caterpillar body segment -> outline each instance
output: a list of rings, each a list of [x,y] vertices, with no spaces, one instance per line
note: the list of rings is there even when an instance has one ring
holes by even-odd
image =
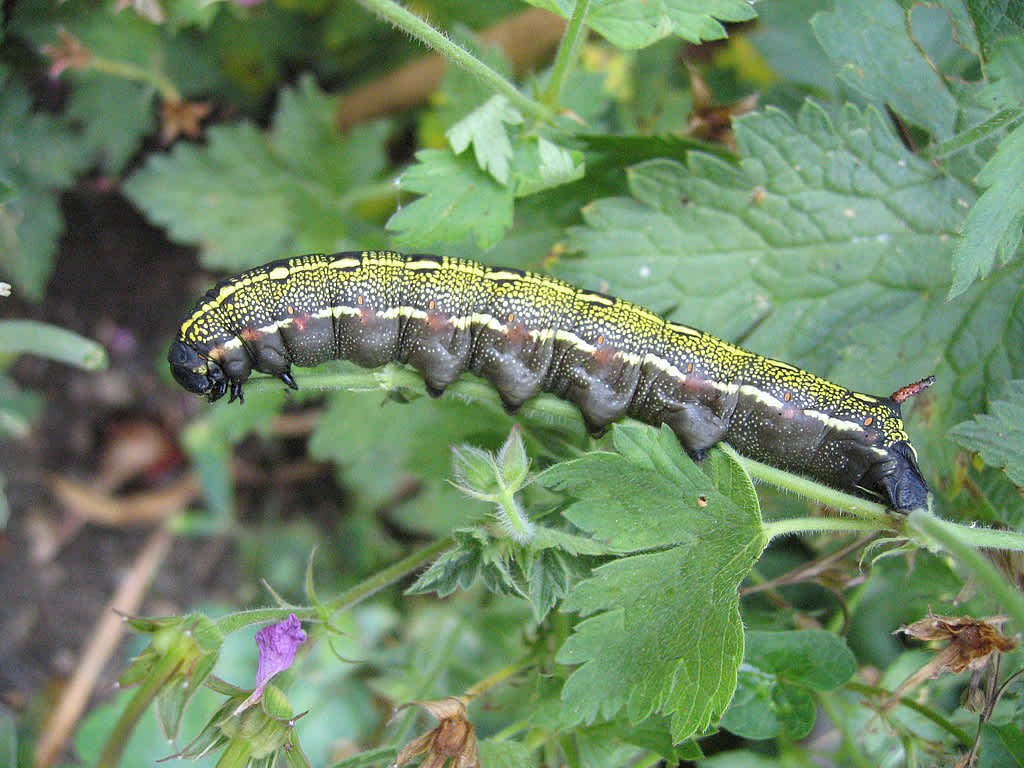
[[[668,424],[690,455],[698,456],[723,439],[743,455],[885,503],[899,512],[927,505],[928,490],[900,416],[900,402],[932,382],[924,380],[885,398],[859,394],[794,366],[757,355],[692,328],[669,322],[639,306],[541,275],[444,257],[369,251],[298,257],[274,262],[221,281],[202,298],[184,320],[168,357],[173,375],[184,388],[214,401],[230,392],[230,400],[242,399],[242,386],[253,370],[275,375],[294,388],[291,366],[309,367],[330,359],[347,359],[371,369],[392,361],[410,365],[422,375],[428,392],[437,397],[466,370],[492,383],[510,412],[543,391],[576,403],[591,431],[598,432],[626,415],[651,424]]]

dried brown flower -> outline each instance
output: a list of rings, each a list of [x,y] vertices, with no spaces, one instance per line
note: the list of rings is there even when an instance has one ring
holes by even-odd
[[[1007,617],[998,616],[985,619],[975,619],[968,617],[952,617],[930,614],[925,618],[895,631],[925,641],[948,641],[948,645],[941,649],[932,660],[907,678],[896,690],[882,708],[887,710],[902,697],[928,679],[933,679],[947,672],[956,673],[969,669],[977,675],[984,669],[995,652],[1007,652],[1016,648],[1017,642],[1001,633],[997,627],[1007,621]]]
[[[180,135],[184,135],[190,138],[198,138],[201,132],[200,123],[212,110],[211,104],[204,102],[173,101],[169,100],[163,103],[161,111],[161,139],[165,144],[169,144]]]
[[[415,702],[411,704],[423,708],[440,722],[434,729],[418,737],[401,749],[391,768],[399,768],[421,753],[426,755],[420,768],[441,768],[451,759],[450,768],[480,768],[480,759],[474,726],[468,719],[464,701],[457,697],[447,697],[440,700]],[[400,709],[411,705],[405,704]]]
[[[1016,641],[1003,635],[997,627],[1007,621],[1007,617],[992,617],[985,619],[975,619],[968,617],[950,617],[931,614],[926,618],[913,623],[896,631],[924,641],[949,641],[949,645],[942,649],[928,667],[935,665],[930,676],[934,678],[945,672],[959,673],[966,669],[978,670],[985,666],[990,655],[995,651],[1008,652],[1018,646]]]

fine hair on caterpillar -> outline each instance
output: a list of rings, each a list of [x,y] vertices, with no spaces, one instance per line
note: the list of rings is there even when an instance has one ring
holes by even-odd
[[[204,296],[184,319],[167,357],[174,377],[186,389],[214,401],[225,395],[241,401],[244,383],[253,370],[270,374],[297,389],[291,366],[310,367],[330,359],[347,359],[370,369],[395,360],[419,371],[431,396],[438,396],[466,370],[492,383],[509,412],[544,391],[576,404],[592,433],[627,415],[653,425],[666,424],[695,459],[721,440],[743,455],[905,511],[926,505],[929,492],[901,418],[901,403],[934,382],[930,376],[885,398],[858,393],[786,363],[757,355],[694,328],[667,321],[643,307],[535,273],[486,266],[464,259],[369,250],[330,255],[314,254],[276,261],[221,281]]]

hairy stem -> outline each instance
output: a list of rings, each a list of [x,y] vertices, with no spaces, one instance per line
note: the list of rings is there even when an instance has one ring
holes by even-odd
[[[462,67],[482,81],[494,91],[503,95],[523,112],[538,120],[549,120],[553,113],[548,107],[526,96],[517,89],[515,85],[419,17],[392,0],[357,0],[360,4],[382,17],[403,31],[419,40],[452,62]]]
[[[985,530],[965,527],[941,519],[922,510],[915,510],[908,516],[907,527],[911,530],[917,532],[926,544],[935,545],[947,551],[971,574],[982,589],[1005,611],[1011,616],[1018,630],[1024,629],[1024,598],[977,547],[991,545],[978,543],[978,537],[972,535]],[[989,531],[993,534],[1006,532]]]
[[[579,54],[580,49],[586,37],[585,21],[590,5],[590,0],[576,0],[573,12],[559,46],[548,83],[541,97],[542,102],[548,106],[553,108],[557,106],[562,88]]]
[[[292,612],[301,620],[316,620],[325,611],[332,613],[351,608],[379,591],[428,564],[453,544],[452,539],[445,537],[411,554],[378,572],[369,578],[342,593],[324,605],[322,609],[311,607],[294,609],[289,607],[260,609],[238,612],[221,618],[217,623],[218,629],[226,635],[248,625],[271,623],[283,620]]]

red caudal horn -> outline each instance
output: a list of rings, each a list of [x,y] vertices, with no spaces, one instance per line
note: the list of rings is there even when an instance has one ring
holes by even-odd
[[[902,403],[911,397],[915,396],[931,386],[935,383],[935,376],[931,375],[914,383],[910,384],[899,389],[890,396],[892,400],[898,403]]]

